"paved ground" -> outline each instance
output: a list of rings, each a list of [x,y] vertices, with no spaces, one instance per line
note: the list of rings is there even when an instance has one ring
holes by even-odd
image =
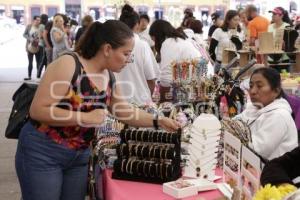
[[[16,150],[17,140],[9,140],[4,137],[4,133],[6,126],[11,106],[12,106],[11,96],[21,83],[22,79],[26,76],[27,70],[27,59],[25,51],[25,42],[22,36],[22,30],[16,30],[16,36],[12,38],[6,42],[0,44],[0,53],[1,57],[0,72],[0,200],[20,200],[21,196],[18,182],[15,171],[14,160],[15,152]]]
[[[1,81],[0,86],[0,126],[0,200],[20,200],[20,190],[17,179],[15,171],[14,162],[14,155],[15,155],[17,140],[9,140],[4,137],[4,133],[7,121],[9,114],[9,109],[12,104],[10,98],[14,90],[18,87],[18,83],[2,83]]]

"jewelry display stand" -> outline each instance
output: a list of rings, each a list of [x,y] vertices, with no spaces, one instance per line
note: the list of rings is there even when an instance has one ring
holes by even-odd
[[[118,158],[114,164],[114,171],[111,178],[118,179],[136,181],[154,183],[162,183],[177,180],[181,175],[180,163],[181,159],[180,153],[181,147],[181,128],[175,133],[169,133],[164,131],[158,130],[123,129],[120,133],[121,143],[117,150]]]
[[[202,178],[210,180],[214,178],[215,174],[215,170],[217,162],[217,154],[220,137],[221,131],[221,124],[219,120],[212,114],[203,114],[198,117],[195,120],[189,131],[190,133],[190,143],[188,147],[189,156],[187,158],[187,162],[183,172],[183,176],[195,178]]]

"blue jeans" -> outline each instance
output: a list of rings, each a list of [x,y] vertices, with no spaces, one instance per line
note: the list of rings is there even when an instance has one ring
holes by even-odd
[[[88,164],[90,152],[90,148],[83,150],[72,150],[51,140],[47,135],[36,130],[29,121],[23,128],[20,134],[17,149],[15,162],[17,174],[20,184],[23,200],[84,200],[86,194],[88,171]]]

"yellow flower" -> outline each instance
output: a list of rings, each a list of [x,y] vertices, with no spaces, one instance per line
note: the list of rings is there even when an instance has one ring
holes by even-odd
[[[282,197],[280,193],[276,187],[274,186],[269,185],[271,184],[267,184],[266,186],[262,188],[255,194],[254,199],[255,200],[279,200],[283,199],[280,197]]]
[[[272,186],[269,184],[268,184],[264,187],[263,187],[255,194],[254,199],[255,200],[280,200],[282,199],[289,194],[295,191],[296,191],[297,188],[294,186],[289,184],[285,184],[278,187],[274,186]]]
[[[293,185],[287,184],[286,184],[279,186],[278,189],[280,193],[281,193],[283,197],[286,196],[291,193],[297,190],[297,188]]]

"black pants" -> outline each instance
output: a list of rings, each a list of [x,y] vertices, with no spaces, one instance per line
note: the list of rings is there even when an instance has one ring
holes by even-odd
[[[37,78],[40,78],[42,73],[43,67],[44,69],[44,66],[46,71],[47,63],[47,59],[46,52],[44,47],[40,47],[41,52],[42,50],[41,54],[40,63],[39,61],[38,67]]]
[[[33,56],[35,56],[35,58],[37,66],[37,74],[39,70],[38,69],[40,61],[42,57],[42,47],[41,49],[40,47],[38,52],[33,54],[34,53],[27,52],[28,58],[28,63],[29,61],[28,68],[28,78],[31,78],[33,67]]]

